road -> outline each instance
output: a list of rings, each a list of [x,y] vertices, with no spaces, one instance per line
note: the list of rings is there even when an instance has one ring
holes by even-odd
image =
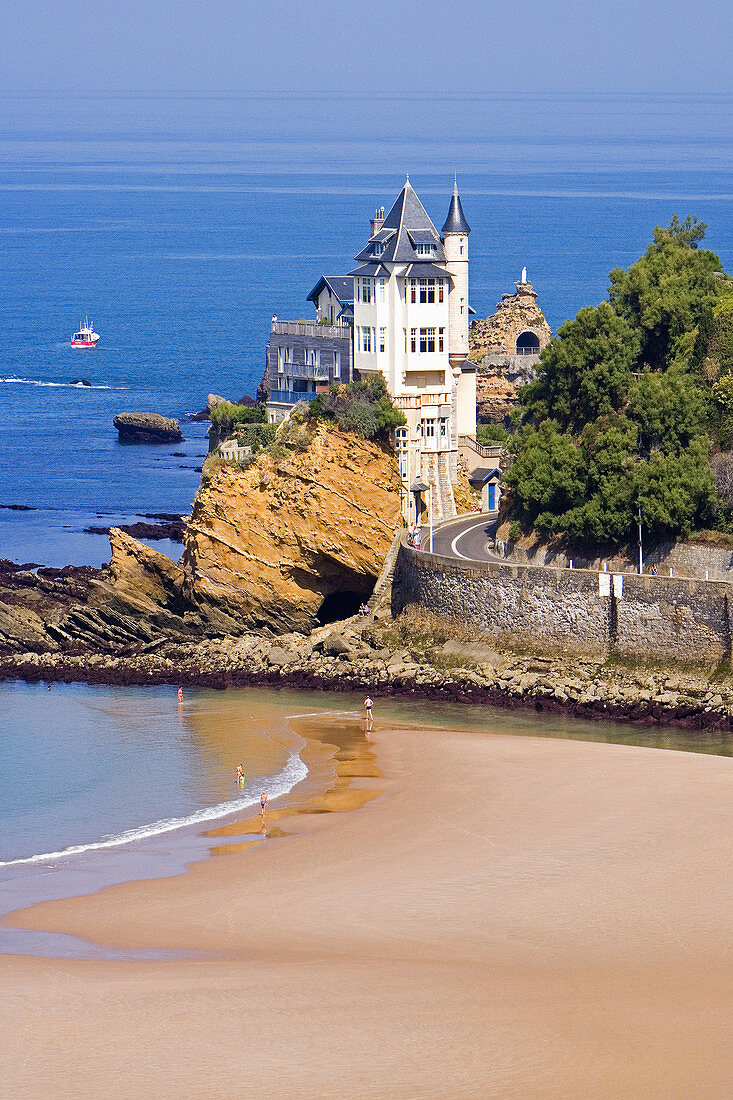
[[[496,516],[480,515],[474,513],[455,520],[434,531],[433,552],[440,555],[473,561],[499,560],[493,550],[489,550],[488,543],[494,536],[498,523]],[[422,531],[422,548],[429,551],[429,529],[425,527]]]

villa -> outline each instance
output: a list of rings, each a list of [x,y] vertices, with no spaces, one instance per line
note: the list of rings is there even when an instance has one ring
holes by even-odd
[[[476,365],[468,360],[469,300],[469,228],[455,183],[445,222],[439,234],[408,179],[385,217],[383,207],[376,210],[365,247],[356,256],[357,266],[345,276],[322,277],[307,297],[316,307],[316,319],[310,323],[273,320],[267,352],[268,416],[273,423],[285,418],[296,402],[308,398],[332,383],[381,373],[394,402],[404,414],[407,424],[395,432],[395,443],[404,489],[404,518],[414,518],[429,505],[437,519],[456,514],[452,486],[456,483],[460,447],[476,438]]]

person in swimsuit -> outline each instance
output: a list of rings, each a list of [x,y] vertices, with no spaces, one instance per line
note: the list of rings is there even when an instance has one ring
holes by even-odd
[[[180,704],[183,700],[183,694],[182,687],[179,687],[178,692],[178,701]]]
[[[261,814],[264,821],[264,819],[268,802],[268,797],[266,792],[262,792],[261,797]]]
[[[243,787],[245,778],[242,765],[240,763],[237,767],[236,780],[238,787]]]
[[[364,701],[364,705],[365,709],[367,724],[367,729],[371,729],[373,722],[372,710],[373,702],[371,698],[367,697]]]

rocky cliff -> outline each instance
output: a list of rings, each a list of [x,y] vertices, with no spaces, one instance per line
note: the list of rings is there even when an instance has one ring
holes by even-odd
[[[324,599],[348,593],[363,599],[369,595],[400,520],[400,478],[392,448],[345,434],[331,427],[319,426],[303,444],[271,448],[278,457],[264,451],[247,470],[211,459],[207,463],[187,531],[183,562],[185,599],[215,629],[228,633],[267,625],[278,631],[311,628]]]

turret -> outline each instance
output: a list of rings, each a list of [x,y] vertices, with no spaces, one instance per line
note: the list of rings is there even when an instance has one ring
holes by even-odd
[[[454,189],[447,217],[442,229],[445,257],[445,265],[452,278],[452,284],[449,295],[449,336],[448,349],[451,366],[456,370],[467,357],[469,349],[468,340],[469,318],[468,291],[468,237],[471,230],[464,213],[458,191],[457,180],[454,180]]]

